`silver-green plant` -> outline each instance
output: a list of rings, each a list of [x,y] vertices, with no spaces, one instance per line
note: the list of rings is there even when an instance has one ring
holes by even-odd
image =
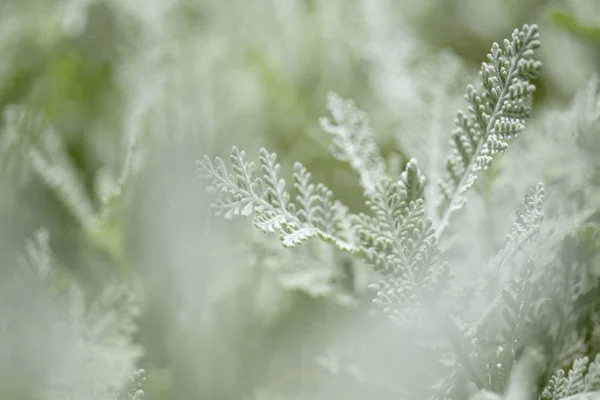
[[[481,68],[479,89],[472,85],[467,86],[467,111],[458,111],[450,141],[451,152],[446,159],[446,176],[439,184],[438,199],[425,201],[426,186],[431,184],[421,171],[415,158],[408,160],[399,179],[394,179],[378,149],[368,117],[351,101],[330,93],[327,105],[332,117],[321,119],[322,128],[332,137],[332,154],[347,163],[359,174],[368,213],[352,213],[325,185],[311,182],[311,175],[301,163],[295,163],[293,170],[293,191],[287,188],[274,154],[261,148],[258,166],[248,159],[246,152],[234,147],[230,156],[231,170],[221,158],[210,159],[207,155],[198,164],[200,174],[212,181],[208,189],[221,195],[213,205],[218,215],[252,217],[255,226],[263,232],[277,232],[284,246],[293,247],[316,237],[371,265],[378,276],[371,285],[375,304],[404,330],[415,331],[416,344],[432,346],[431,337],[448,357],[444,362],[448,378],[430,390],[429,395],[440,398],[462,398],[470,392],[527,399],[538,391],[540,378],[548,387],[540,396],[556,400],[597,389],[592,385],[563,389],[572,382],[580,382],[575,371],[572,379],[556,375],[549,381],[551,372],[585,354],[581,333],[576,327],[583,314],[580,303],[593,286],[585,284],[588,272],[579,262],[567,256],[578,233],[567,229],[550,234],[556,244],[551,258],[545,246],[536,247],[544,221],[545,188],[542,183],[534,184],[525,197],[525,209],[519,212],[505,244],[480,272],[475,285],[458,285],[439,245],[451,233],[451,215],[465,205],[468,191],[476,184],[477,179],[523,130],[531,113],[531,104],[535,86],[532,82],[540,74],[541,64],[534,55],[541,42],[537,25],[524,25],[500,46],[495,42]],[[574,371],[583,365],[584,361],[576,361]]]

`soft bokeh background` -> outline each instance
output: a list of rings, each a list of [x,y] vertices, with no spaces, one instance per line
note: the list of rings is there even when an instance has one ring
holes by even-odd
[[[384,156],[398,168],[415,156],[426,173],[435,176],[467,83],[476,81],[479,66],[493,42],[502,40],[525,22],[541,25],[543,73],[537,83],[534,111],[539,120],[568,105],[577,91],[584,88],[600,64],[600,3],[596,1],[500,0],[284,0],[2,0],[0,7],[0,107],[3,116],[0,137],[1,187],[0,206],[2,263],[0,295],[0,391],[0,398],[108,398],[135,368],[146,371],[146,399],[266,399],[303,397],[312,399],[399,398],[426,375],[416,360],[440,355],[415,353],[385,321],[367,316],[369,271],[324,245],[312,243],[300,250],[284,250],[275,239],[254,232],[248,220],[225,222],[213,217],[204,182],[198,180],[194,162],[205,154],[226,157],[234,144],[255,156],[261,146],[277,153],[288,178],[294,161],[300,161],[354,211],[364,208],[359,180],[350,168],[329,155],[329,137],[320,130],[319,117],[326,115],[325,100],[330,90],[353,100],[368,113]],[[479,182],[472,204],[460,221],[475,232],[461,240],[478,239],[456,268],[465,269],[484,261],[498,247],[527,186],[562,173],[552,170],[560,144],[539,151],[526,137],[548,131],[541,121],[524,133],[523,147],[510,153]],[[33,259],[45,245],[52,254],[52,273],[41,272],[47,284],[18,272],[24,254]],[[585,184],[574,180],[573,193]],[[572,177],[582,176],[574,163]]]

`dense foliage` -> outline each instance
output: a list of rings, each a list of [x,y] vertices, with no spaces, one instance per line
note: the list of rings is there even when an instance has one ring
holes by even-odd
[[[600,10],[595,1],[500,1],[420,2],[313,0],[272,1],[153,0],[149,1],[89,0],[7,1],[0,5],[0,109],[0,204],[2,260],[0,283],[0,399],[366,399],[562,399],[600,397],[600,161],[600,84],[597,78]]]

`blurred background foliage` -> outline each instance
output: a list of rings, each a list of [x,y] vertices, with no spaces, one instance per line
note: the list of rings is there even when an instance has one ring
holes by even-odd
[[[538,23],[542,29],[544,70],[535,99],[534,112],[567,105],[600,66],[600,4],[596,1],[480,0],[285,0],[3,0],[0,6],[0,74],[2,194],[0,210],[4,272],[9,270],[39,228],[47,229],[58,276],[51,284],[64,291],[70,281],[77,282],[90,305],[102,297],[107,288],[124,287],[140,304],[130,345],[140,349],[136,365],[147,370],[146,395],[148,399],[191,399],[292,398],[298,391],[320,399],[344,393],[350,399],[376,393],[387,399],[396,395],[401,372],[393,369],[404,358],[414,356],[394,344],[402,340],[383,322],[364,324],[366,309],[355,297],[369,296],[364,289],[368,273],[328,248],[313,244],[292,253],[240,222],[224,224],[212,219],[203,183],[196,178],[194,162],[205,154],[225,156],[234,144],[255,154],[261,145],[277,153],[288,177],[294,160],[300,161],[354,211],[364,208],[359,181],[350,168],[329,155],[329,138],[320,131],[319,118],[326,114],[325,99],[330,90],[352,99],[369,114],[382,150],[397,172],[414,155],[426,166],[431,138],[445,145],[466,84],[475,81],[477,70],[492,42],[499,41],[523,23]],[[491,188],[503,164],[488,173],[476,187],[493,219],[506,220],[519,203],[524,183],[497,196]],[[498,222],[487,245],[472,251],[474,263],[498,245],[508,223]],[[361,370],[342,357],[347,347],[356,349],[353,355],[374,369]],[[52,321],[32,320],[42,342]],[[376,343],[368,351],[356,350],[357,343]],[[93,369],[77,373],[101,378]],[[346,347],[330,348],[341,340]]]

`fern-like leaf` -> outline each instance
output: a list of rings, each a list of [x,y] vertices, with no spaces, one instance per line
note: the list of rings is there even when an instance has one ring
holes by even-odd
[[[472,187],[479,172],[488,168],[496,154],[506,150],[508,141],[518,135],[523,129],[531,111],[529,103],[535,86],[530,83],[539,73],[542,63],[533,59],[534,52],[540,45],[538,29],[536,25],[524,25],[521,30],[514,30],[511,41],[504,39],[504,50],[495,42],[488,56],[488,62],[482,64],[481,73],[482,88],[480,92],[472,85],[468,85],[466,98],[469,103],[468,112],[459,111],[455,121],[457,127],[451,137],[451,153],[446,160],[447,178],[440,183],[443,199],[440,209],[440,223],[437,229],[438,238],[447,226],[451,213],[461,208],[464,204],[466,191]]]
[[[385,163],[379,152],[369,120],[365,112],[357,108],[352,100],[346,100],[331,92],[327,99],[327,107],[331,114],[332,119],[325,117],[321,119],[321,125],[324,131],[330,134],[332,138],[331,152],[338,159],[349,163],[360,175],[360,181],[363,188],[369,192],[375,190],[376,186],[385,176]]]
[[[401,176],[401,180],[397,182],[387,179],[380,182],[375,191],[366,193],[367,198],[366,203],[371,211],[371,215],[362,214],[358,217],[357,224],[364,256],[376,269],[387,275],[393,275],[400,270],[398,266],[409,267],[419,252],[420,246],[425,242],[414,243],[418,239],[430,240],[430,229],[424,227],[431,225],[430,220],[425,220],[424,204],[422,198],[424,179],[420,173],[416,160],[412,159]],[[419,232],[425,237],[419,238],[410,238],[415,232]],[[415,230],[420,222],[423,231]]]
[[[590,364],[588,368],[588,372],[585,377],[584,383],[584,387],[583,391],[586,392],[600,390],[600,354],[595,356],[595,360]]]
[[[513,359],[515,359],[519,348],[528,336],[529,325],[531,322],[531,314],[534,308],[534,293],[532,289],[532,266],[529,262],[526,267],[522,269],[519,275],[510,284],[508,290],[502,290],[501,297],[505,306],[502,313],[504,323],[502,328],[501,335],[504,345],[509,351]]]
[[[506,294],[502,294],[503,288],[506,284],[515,285],[517,280],[530,279],[532,276],[525,277],[521,275],[529,268],[526,256],[523,260],[524,250],[533,242],[539,233],[542,224],[544,220],[544,213],[543,209],[545,193],[545,187],[541,182],[529,189],[524,199],[524,209],[516,212],[516,220],[511,227],[511,231],[507,236],[505,245],[488,263],[480,281],[476,282],[474,290],[484,297],[493,298],[488,307],[481,316],[478,325],[482,325],[499,305],[502,299]],[[514,261],[518,258],[526,262],[525,269],[519,269],[520,263]],[[517,264],[517,270],[505,267],[512,263]]]
[[[541,396],[541,400],[560,400],[586,392],[592,391],[587,386],[587,376],[589,359],[587,357],[583,357],[574,361],[572,368],[566,376],[564,369],[559,369],[550,379]],[[591,367],[596,368],[593,363]]]
[[[507,241],[505,246],[491,262],[491,268],[496,271],[501,270],[504,265],[512,258],[519,253],[534,240],[537,236],[544,219],[544,213],[543,209],[545,194],[544,184],[540,182],[528,190],[524,201],[525,207],[523,211],[517,211],[517,216],[509,234],[507,236]]]
[[[146,379],[145,369],[140,369],[131,373],[126,384],[121,391],[118,396],[118,400],[141,400],[146,396],[143,390]]]
[[[276,153],[270,153],[264,149],[260,149],[260,173],[257,172],[256,163],[247,160],[246,152],[233,147],[230,159],[232,166],[230,172],[223,160],[217,157],[214,162],[207,156],[197,163],[201,175],[210,179],[209,191],[225,194],[213,203],[217,215],[223,215],[227,220],[236,216],[254,216],[254,225],[260,230],[266,233],[278,232],[283,246],[292,247],[317,236],[326,241],[332,242],[345,251],[354,251],[352,226],[347,223],[350,218],[347,207],[333,199],[333,193],[324,185],[311,183],[311,174],[299,163],[295,163],[293,177],[295,192],[295,202],[286,188],[286,182],[280,175],[280,164],[276,163]]]

